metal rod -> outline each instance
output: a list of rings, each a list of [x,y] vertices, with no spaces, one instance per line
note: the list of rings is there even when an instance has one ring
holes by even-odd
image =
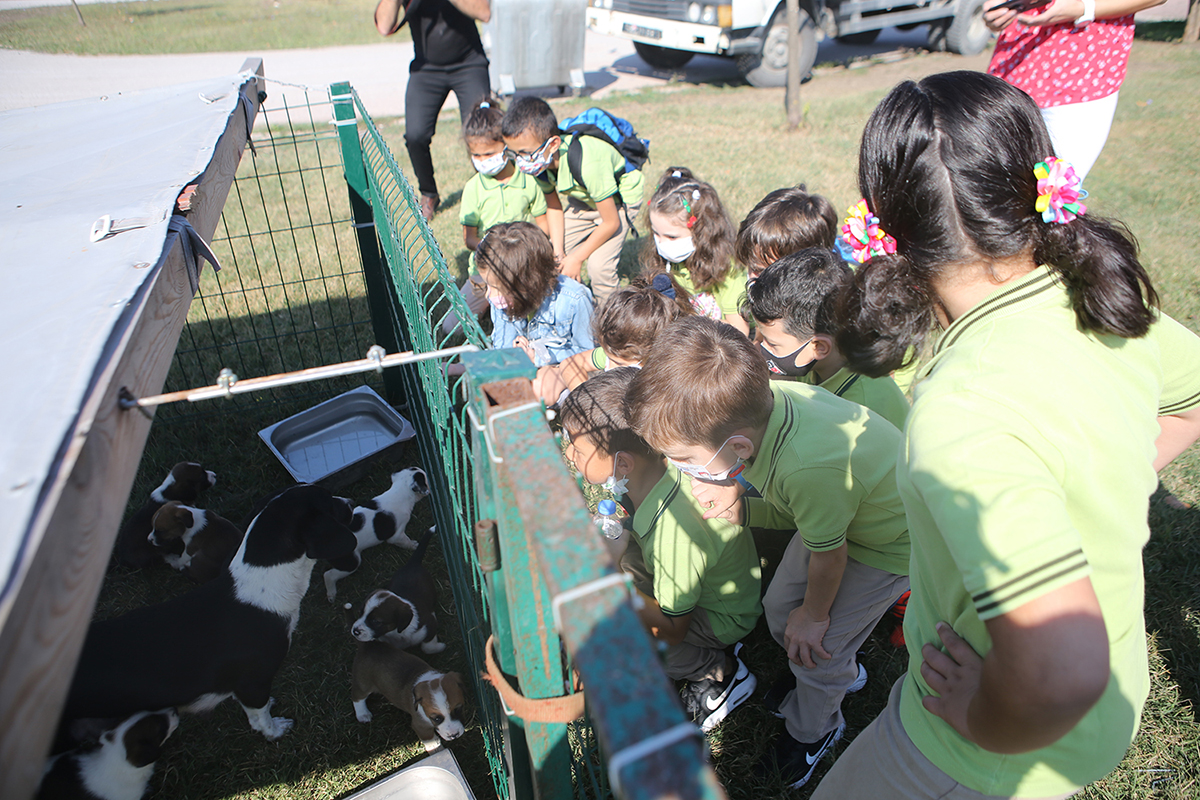
[[[422,353],[409,351],[388,355],[377,345],[368,350],[368,357],[364,359],[317,367],[291,372],[242,380],[224,369],[217,385],[139,398],[123,397],[118,400],[121,407],[127,409],[138,407],[142,408],[183,401],[193,402],[278,387],[376,370],[381,372],[384,368],[478,351],[478,347],[471,344]]]

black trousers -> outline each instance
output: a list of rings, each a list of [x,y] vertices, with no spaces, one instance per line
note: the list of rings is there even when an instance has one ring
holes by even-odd
[[[434,65],[427,63],[410,70],[405,99],[405,142],[421,195],[438,196],[430,145],[436,131],[437,117],[450,92],[455,92],[463,121],[471,108],[489,93],[490,85],[487,59],[480,54],[472,53],[464,63],[449,65]]]

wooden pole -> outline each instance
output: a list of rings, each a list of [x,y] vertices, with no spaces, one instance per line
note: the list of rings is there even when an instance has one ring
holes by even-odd
[[[803,122],[803,112],[800,100],[801,75],[800,70],[800,38],[799,33],[800,19],[799,0],[786,0],[786,15],[788,30],[788,53],[785,102],[789,128],[796,131]]]
[[[1189,11],[1182,39],[1182,43],[1197,43],[1200,39],[1200,0],[1191,0],[1189,7]]]
[[[77,15],[78,20],[81,25],[82,26],[86,27],[86,23],[83,17],[80,9],[76,1],[77,0],[71,0],[72,4]]]

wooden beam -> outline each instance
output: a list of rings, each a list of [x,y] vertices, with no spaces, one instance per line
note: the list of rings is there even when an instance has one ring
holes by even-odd
[[[122,411],[117,400],[122,386],[139,395],[161,392],[192,298],[182,246],[177,240],[137,301],[130,323],[85,401],[57,472],[48,477],[47,497],[30,526],[29,544],[18,567],[16,594],[0,627],[0,798],[24,800],[35,793],[94,608],[150,427],[150,419],[138,410]],[[211,240],[248,138],[245,113],[235,108],[192,201],[189,221],[207,242]],[[246,87],[257,110],[258,98],[252,82]]]

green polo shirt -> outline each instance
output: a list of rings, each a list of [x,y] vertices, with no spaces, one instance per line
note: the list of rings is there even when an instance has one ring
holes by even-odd
[[[904,510],[896,487],[895,470],[902,437],[897,428],[875,412],[816,387],[790,382],[771,382],[775,402],[759,451],[742,475],[763,497],[746,500],[747,524],[756,527],[797,530],[810,551],[818,552],[836,549],[846,542],[849,556],[866,565],[900,575],[908,573],[909,539]]]
[[[715,286],[702,292],[697,291],[685,263],[670,265],[672,269],[671,274],[678,283],[692,295],[692,305],[697,314],[720,320],[726,314],[738,314],[742,298],[745,294],[746,273],[743,267],[733,265],[722,281]]]
[[[640,170],[625,172],[625,158],[609,143],[593,136],[578,136],[582,148],[580,173],[584,186],[575,182],[567,163],[567,153],[573,136],[564,136],[560,147],[557,168],[557,191],[561,194],[580,201],[592,208],[601,200],[611,197],[619,192],[625,205],[635,206],[642,202],[644,190],[644,177]]]
[[[891,377],[871,378],[851,371],[847,368],[842,368],[818,385],[838,396],[859,404],[878,413],[900,430],[904,429],[910,406],[903,393]],[[811,371],[799,381],[810,385],[814,385],[815,377]]]
[[[544,195],[534,178],[516,169],[506,182],[477,172],[463,188],[460,205],[460,223],[466,227],[475,227],[481,237],[491,228],[500,223],[524,221],[530,222],[547,213],[547,204]]]
[[[901,714],[905,730],[924,755],[953,779],[983,794],[1040,797],[1068,792],[1103,777],[1119,763],[1135,734],[1149,684],[1143,614],[1142,548],[1148,539],[1148,498],[1158,485],[1153,463],[1159,416],[1200,406],[1200,338],[1164,315],[1143,339],[1126,339],[1080,331],[1066,291],[1049,269],[1041,267],[1012,286],[998,290],[943,331],[918,380],[897,476],[912,535],[911,596],[903,625],[911,663],[902,689]],[[1083,577],[1091,578],[1109,637],[1111,676],[1106,692],[1070,733],[1049,747],[1015,755],[992,754],[963,739],[950,726],[924,709],[920,698],[932,692],[920,675],[922,644],[940,645],[935,624],[944,619],[983,656],[992,646],[984,623]]]
[[[691,480],[669,464],[667,471],[634,512],[632,524],[647,567],[653,574],[654,596],[666,616],[682,616],[693,612],[697,607],[706,609],[715,637],[728,644],[735,643],[751,631],[761,613],[761,570],[753,538],[748,529],[719,519],[706,520],[691,490]]]

